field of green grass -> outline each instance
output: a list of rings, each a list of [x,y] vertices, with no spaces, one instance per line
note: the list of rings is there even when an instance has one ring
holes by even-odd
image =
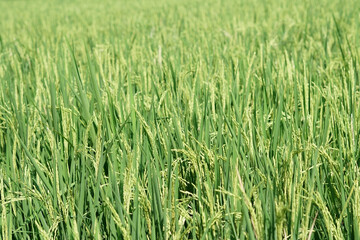
[[[355,0],[252,0],[180,0],[88,1],[0,0],[0,239],[231,239],[303,239],[360,239],[360,151],[359,147],[360,127],[360,3]]]

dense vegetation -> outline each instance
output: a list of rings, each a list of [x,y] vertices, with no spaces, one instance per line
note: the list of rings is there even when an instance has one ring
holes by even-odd
[[[359,180],[360,90],[359,86],[360,4],[356,1],[325,0],[313,1],[260,0],[160,1],[84,1],[2,1],[0,6],[0,226],[2,239],[282,239],[360,239],[360,191]]]

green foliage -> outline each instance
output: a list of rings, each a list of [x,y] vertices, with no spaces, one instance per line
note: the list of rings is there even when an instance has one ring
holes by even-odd
[[[0,227],[2,239],[334,239],[360,239],[360,191],[359,180],[360,90],[359,86],[360,6],[356,0],[285,1],[279,0],[141,1],[44,1],[0,1]]]

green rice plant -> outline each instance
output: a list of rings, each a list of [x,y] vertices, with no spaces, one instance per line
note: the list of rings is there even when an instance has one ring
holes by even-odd
[[[246,0],[175,1],[171,0],[151,1],[47,1],[0,1],[0,161],[0,239],[278,239],[359,239],[360,221],[359,152],[360,96],[359,80],[360,6],[357,1],[323,0],[318,1]]]

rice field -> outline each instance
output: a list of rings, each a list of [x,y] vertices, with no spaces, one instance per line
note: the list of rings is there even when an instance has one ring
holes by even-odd
[[[360,148],[360,85],[359,81],[360,25],[360,4],[354,0],[287,1],[283,0],[218,0],[200,1],[180,0],[88,1],[0,0],[0,239],[202,239],[303,239],[360,239]]]

